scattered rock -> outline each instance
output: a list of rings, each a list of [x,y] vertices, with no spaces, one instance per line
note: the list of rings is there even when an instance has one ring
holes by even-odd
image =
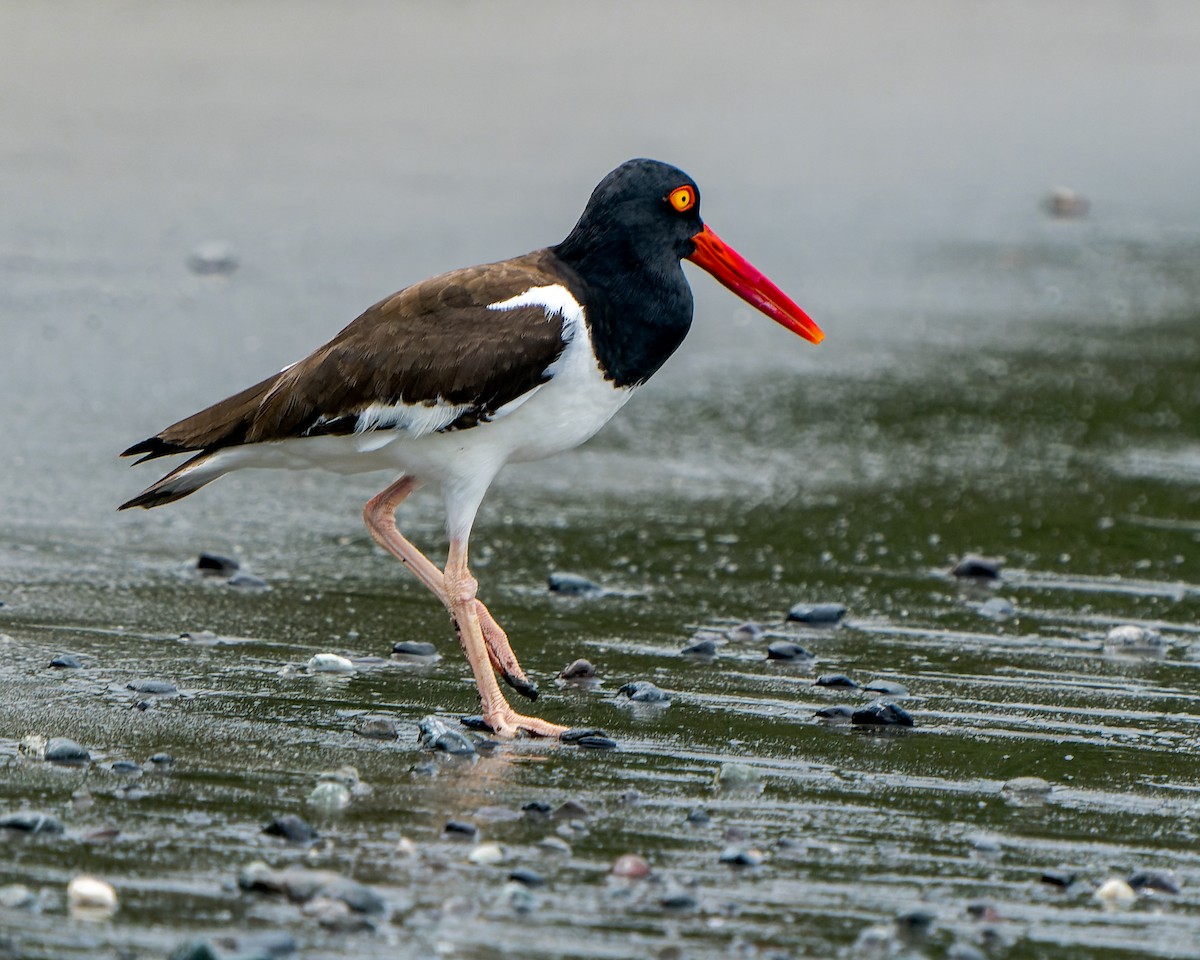
[[[568,800],[555,809],[551,815],[552,819],[559,820],[584,820],[590,818],[592,815],[591,811],[583,804],[575,800]]]
[[[239,572],[226,581],[227,585],[233,587],[243,589],[265,589],[269,586],[265,580],[257,576],[243,572]]]
[[[550,804],[544,801],[535,800],[525,803],[521,808],[523,814],[528,818],[536,820],[541,819],[549,819],[552,812],[552,808]]]
[[[347,658],[333,653],[322,653],[312,656],[306,666],[310,673],[329,673],[346,674],[355,672],[354,664]]]
[[[1090,208],[1090,203],[1087,198],[1075,190],[1067,187],[1060,186],[1052,189],[1041,201],[1041,207],[1046,214],[1056,219],[1078,219],[1086,216]]]
[[[324,813],[332,813],[343,809],[351,804],[355,789],[364,792],[356,767],[344,766],[334,771],[326,771],[320,774],[319,781],[308,797],[308,803]]]
[[[598,584],[581,576],[563,572],[555,572],[548,575],[547,584],[550,591],[564,596],[592,598],[602,596],[605,592],[604,588]]]
[[[1052,791],[1052,785],[1043,778],[1030,776],[1010,779],[1002,785],[1001,792],[1010,798],[1020,800],[1043,799],[1049,796]]]
[[[730,762],[721,764],[715,778],[715,787],[722,792],[756,792],[761,791],[763,786],[761,776],[755,768],[741,763]]]
[[[45,760],[53,763],[81,765],[90,762],[90,754],[86,749],[76,742],[66,737],[53,737],[46,743],[44,755]]]
[[[639,681],[628,683],[619,688],[617,693],[636,703],[666,703],[670,701],[670,695],[649,681]]]
[[[696,657],[713,657],[716,653],[718,648],[716,640],[709,636],[697,640],[685,647],[680,651],[681,655]]]
[[[459,730],[452,728],[439,718],[431,715],[424,718],[418,725],[418,736],[420,744],[427,749],[446,753],[455,756],[471,756],[477,753],[475,744]]]
[[[155,679],[142,679],[127,683],[126,688],[134,692],[146,695],[167,696],[178,694],[177,685],[168,681]]]
[[[814,658],[813,654],[801,645],[787,641],[774,641],[767,647],[766,659],[788,662],[793,662],[799,660],[810,660]]]
[[[980,616],[993,621],[1005,621],[1015,616],[1016,608],[1012,602],[1002,597],[992,597],[977,607],[976,611]]]
[[[556,836],[547,836],[538,843],[538,848],[547,853],[569,857],[571,856],[573,852],[571,847],[567,842]]]
[[[166,770],[173,766],[175,762],[174,757],[168,753],[161,752],[153,755],[148,760],[156,769],[161,771]]]
[[[575,683],[593,681],[596,677],[596,668],[590,661],[581,658],[574,661],[565,667],[558,675],[559,679]]]
[[[289,867],[276,871],[260,860],[244,868],[238,878],[238,885],[242,890],[281,893],[293,901],[302,903],[321,897],[340,901],[357,913],[378,914],[385,912],[386,903],[378,893],[368,887],[329,871]]]
[[[837,603],[797,603],[790,608],[786,617],[786,621],[820,625],[829,625],[838,623],[845,617],[847,610],[844,605]]]
[[[1105,881],[1094,893],[1094,898],[1109,906],[1127,906],[1136,900],[1136,894],[1131,885],[1121,878],[1113,877]]]
[[[532,870],[525,868],[516,868],[508,874],[508,880],[518,883],[527,888],[538,888],[546,885],[546,881],[544,877]]]
[[[860,686],[849,677],[843,674],[826,674],[818,677],[814,682],[814,686],[856,689]]]
[[[909,696],[909,692],[907,688],[896,682],[884,679],[873,679],[861,688],[865,691],[878,693],[892,697],[905,697]]]
[[[73,878],[67,885],[67,900],[69,911],[81,913],[108,916],[116,911],[118,904],[117,892],[111,885],[104,881],[88,875],[80,875]]]
[[[450,820],[445,823],[443,833],[448,839],[467,840],[476,838],[478,834],[478,828],[472,824],[461,821]]]
[[[302,844],[309,844],[319,838],[319,833],[309,824],[299,816],[292,814],[285,814],[274,818],[262,828],[262,832],[269,835],[282,837],[291,843]]]
[[[685,818],[688,823],[699,826],[706,825],[711,822],[710,814],[702,807],[692,808]]]
[[[227,578],[238,572],[240,565],[237,560],[213,553],[204,552],[200,554],[195,565],[195,569],[207,576],[222,577]]]
[[[64,833],[64,827],[61,821],[49,814],[31,811],[19,811],[15,813],[0,816],[0,829],[6,829],[29,834],[37,834],[58,835]]]
[[[134,761],[128,760],[116,760],[110,766],[110,770],[117,774],[130,776],[142,774],[142,767]]]
[[[425,659],[438,656],[438,651],[434,644],[426,642],[403,641],[394,644],[392,653],[408,657]]]
[[[693,909],[697,906],[697,902],[694,896],[687,892],[682,890],[677,890],[666,893],[659,901],[661,906],[665,909],[673,911],[683,911]]]
[[[1156,656],[1165,654],[1167,646],[1162,636],[1156,631],[1136,625],[1126,624],[1112,627],[1106,635],[1104,642],[1105,650],[1111,653],[1141,655],[1147,654]]]
[[[858,725],[871,725],[902,726],[909,727],[913,726],[913,719],[910,714],[898,705],[890,701],[880,699],[873,702],[860,709],[853,712],[851,716],[851,723]]]
[[[961,558],[954,566],[951,571],[952,575],[960,579],[983,581],[995,580],[1000,578],[1003,561],[997,558],[990,558],[972,554],[968,554]]]
[[[1128,881],[1129,886],[1136,892],[1147,892],[1162,893],[1174,895],[1180,893],[1182,885],[1176,875],[1167,871],[1150,870],[1136,872],[1131,875]]]
[[[68,654],[59,654],[52,658],[49,663],[49,667],[61,669],[79,669],[83,667],[83,663],[78,657]]]
[[[815,717],[828,722],[841,723],[850,723],[856,708],[838,705],[824,708],[815,711]]]
[[[1041,873],[1040,881],[1045,884],[1063,889],[1070,887],[1077,880],[1077,874],[1073,872],[1062,870],[1046,870]]]
[[[757,624],[751,622],[747,622],[736,626],[726,631],[726,635],[730,641],[734,642],[749,643],[756,643],[760,641],[764,634],[762,627]]]
[[[477,844],[468,855],[468,861],[476,865],[495,865],[503,862],[508,857],[503,847],[495,843],[486,842]]]
[[[358,718],[355,724],[354,732],[358,735],[366,738],[384,740],[397,740],[399,735],[399,729],[396,720],[392,717],[380,715],[366,715]]]
[[[757,867],[764,861],[764,855],[757,849],[733,845],[724,848],[719,857],[719,862],[737,866]]]
[[[8,884],[0,887],[0,908],[13,909],[30,909],[37,905],[38,898],[34,892],[22,884]]]
[[[640,856],[633,854],[624,854],[615,860],[610,871],[613,876],[629,879],[641,879],[650,875],[651,869],[648,863]]]
[[[170,954],[167,960],[221,960],[220,955],[212,944],[204,940],[190,940],[178,945]]]
[[[216,646],[221,643],[221,639],[218,634],[210,630],[199,630],[180,633],[179,638],[180,642],[198,645],[199,646]]]
[[[234,247],[228,241],[207,241],[196,246],[189,255],[186,262],[189,270],[197,275],[230,275],[238,269],[240,262]]]

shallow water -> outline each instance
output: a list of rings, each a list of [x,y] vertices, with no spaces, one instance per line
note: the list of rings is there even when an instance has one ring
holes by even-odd
[[[902,949],[933,958],[970,943],[990,958],[1200,957],[1200,238],[1190,180],[1200,148],[1162,100],[1200,86],[1185,47],[1200,21],[1184,4],[1133,20],[1124,6],[1014,5],[1004,22],[930,2],[899,18],[885,5],[762,6],[739,25],[758,45],[734,44],[715,4],[657,8],[647,37],[596,11],[510,22],[482,8],[331,17],[317,6],[261,35],[269,8],[253,4],[187,13],[134,4],[105,19],[78,7],[3,9],[23,43],[2,76],[37,93],[13,114],[2,162],[19,191],[3,233],[4,427],[11,444],[0,470],[0,813],[41,809],[65,821],[63,837],[0,835],[0,879],[37,892],[38,910],[0,908],[0,957],[163,957],[188,938],[285,929],[303,957],[868,957],[862,931],[919,908],[934,917],[928,940]],[[468,761],[433,757],[417,745],[418,721],[474,713],[477,700],[443,612],[361,529],[360,504],[388,478],[254,475],[231,478],[170,509],[116,517],[111,508],[154,477],[113,462],[121,447],[300,354],[390,287],[449,266],[513,253],[564,233],[611,150],[676,159],[700,178],[713,224],[817,315],[830,339],[815,350],[753,317],[697,276],[698,327],[678,358],[585,450],[505,474],[483,509],[472,552],[484,596],[542,689],[541,716],[609,731],[615,752],[522,741]],[[390,908],[369,930],[332,931],[281,898],[237,890],[238,871],[254,860],[328,868],[378,889]],[[616,78],[673,92],[682,131],[667,137],[655,105],[635,101],[604,125],[563,118],[562,159],[535,167],[542,103],[600,105]],[[871,696],[812,684],[828,672],[903,683],[914,728],[883,733],[816,722],[814,710]],[[384,658],[398,640],[433,641],[443,656],[433,664],[365,663],[350,677],[310,676],[302,666],[315,652]],[[63,890],[79,871],[114,883],[121,909],[107,922],[69,916]],[[1092,894],[1106,878],[1170,870],[1181,888],[1108,910]],[[1075,170],[1096,206],[1085,222],[1050,222],[1036,207],[1041,192]],[[350,763],[369,787],[336,814],[306,803],[320,773]],[[90,766],[64,769],[21,755],[19,741],[30,735],[74,737],[93,753]],[[270,589],[239,591],[189,569],[201,549],[234,555]],[[187,274],[189,249],[216,236],[234,240],[243,264],[230,278]],[[683,15],[693,42],[672,56],[698,79],[690,97],[647,52]],[[508,851],[502,865],[470,864],[471,845],[443,837],[447,819],[471,821]],[[400,510],[401,526],[439,555],[437,498],[420,493]],[[969,551],[1005,558],[1002,581],[992,588],[958,584],[947,570]],[[1107,629],[1126,622],[1158,630],[1161,656],[1122,655],[1104,647]],[[324,837],[310,852],[259,832],[274,814],[301,813]],[[406,92],[454,35],[467,61],[422,99]],[[843,602],[848,620],[829,630],[783,622],[795,602]],[[593,601],[550,596],[544,577],[573,570],[610,588]],[[669,707],[631,707],[615,691],[631,679],[649,679],[673,695]],[[592,813],[577,824],[520,813],[526,802],[573,800]],[[557,687],[554,673],[581,655],[601,671],[596,689]],[[400,738],[382,743],[353,733],[361,713],[395,717]],[[804,666],[766,661],[768,641],[793,638],[817,656]],[[760,790],[717,790],[717,770],[731,761],[753,768]],[[767,147],[732,149],[753,93]],[[620,882],[608,868],[628,851],[650,861],[651,879]],[[678,656],[700,630],[723,637],[711,662]],[[145,699],[125,687],[139,678],[171,679],[180,695]],[[1044,777],[1048,797],[1015,796],[1002,787],[1015,777]],[[504,886],[517,866],[548,880],[527,897]],[[718,862],[731,843],[762,852],[757,868]],[[574,59],[595,68],[548,87],[544,73]],[[511,99],[508,115],[478,101],[484,80]],[[979,609],[992,596],[1012,602],[1014,615],[993,621]],[[475,137],[495,137],[487,165],[468,156]],[[767,632],[752,642],[723,636],[748,620]],[[1040,881],[1047,869],[1078,874],[1066,891]],[[600,58],[615,36],[627,39],[627,63]],[[59,652],[81,657],[82,671],[45,666]],[[820,151],[800,151],[802,127],[823,133]],[[479,128],[466,133],[445,119],[454,105]],[[119,759],[143,764],[137,779],[110,770]],[[164,750],[176,758],[168,773],[145,762]],[[421,37],[390,58],[388,36]],[[720,79],[695,69],[720,52]],[[538,846],[547,835],[566,840],[570,854]],[[926,137],[894,137],[901,117]],[[770,203],[786,181],[787,217]]]

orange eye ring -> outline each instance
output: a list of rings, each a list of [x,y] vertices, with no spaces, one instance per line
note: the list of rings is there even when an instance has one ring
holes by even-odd
[[[675,211],[681,213],[686,212],[694,207],[696,200],[696,195],[694,189],[688,185],[684,185],[676,188],[669,193],[667,200]]]

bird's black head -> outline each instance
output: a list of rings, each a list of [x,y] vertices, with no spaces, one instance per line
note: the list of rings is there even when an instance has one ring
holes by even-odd
[[[555,250],[565,261],[577,263],[595,262],[601,257],[608,258],[611,266],[619,269],[642,268],[663,270],[677,269],[678,261],[694,252],[693,238],[704,229],[699,214],[699,191],[693,179],[675,166],[651,159],[634,159],[624,163],[608,174],[595,188],[580,219],[570,234]]]

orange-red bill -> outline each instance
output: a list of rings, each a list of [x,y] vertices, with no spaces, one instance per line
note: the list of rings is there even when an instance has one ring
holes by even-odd
[[[687,259],[703,268],[729,289],[771,319],[815,344],[824,340],[824,334],[814,321],[778,287],[755,267],[718,237],[707,225],[692,238],[696,249]]]

